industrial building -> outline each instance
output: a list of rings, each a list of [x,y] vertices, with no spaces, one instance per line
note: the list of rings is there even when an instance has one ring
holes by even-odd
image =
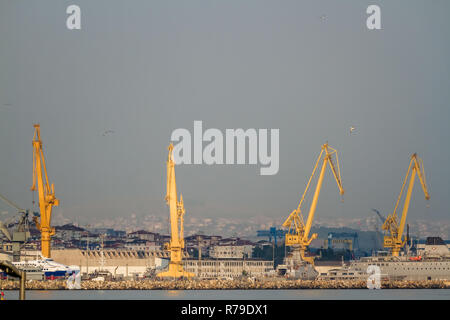
[[[217,259],[201,260],[183,259],[183,266],[185,270],[195,275],[195,277],[204,278],[236,278],[244,275],[257,277],[261,277],[269,275],[274,270],[272,261],[251,259]]]
[[[120,249],[89,250],[71,249],[63,250],[52,250],[52,256],[54,260],[66,265],[76,265],[80,266],[81,273],[85,275],[103,271],[108,272],[113,276],[118,278],[123,277],[142,277],[149,270],[155,269],[164,265],[164,261],[170,257],[168,251],[143,251]]]

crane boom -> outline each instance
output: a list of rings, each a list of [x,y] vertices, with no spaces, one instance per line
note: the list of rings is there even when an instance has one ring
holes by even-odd
[[[405,240],[403,238],[404,229],[414,186],[416,173],[418,177],[426,200],[430,200],[430,195],[427,187],[424,169],[422,160],[414,153],[411,157],[410,163],[405,177],[402,186],[401,190],[396,202],[393,213],[387,217],[382,227],[383,231],[384,230],[390,233],[384,237],[384,247],[391,248],[392,254],[394,256],[398,256],[401,249],[405,244]],[[400,223],[398,221],[397,210],[400,202],[409,176],[410,176],[402,212]]]
[[[169,207],[170,216],[171,236],[170,243],[166,244],[167,249],[170,251],[170,261],[168,270],[157,274],[158,277],[175,278],[185,277],[189,278],[195,275],[188,272],[183,269],[182,261],[182,257],[184,245],[184,219],[185,209],[182,195],[180,195],[180,201],[177,200],[177,192],[175,174],[175,163],[173,159],[173,146],[171,143],[168,149],[169,151],[167,163],[167,174],[166,195],[165,199],[167,204]]]
[[[383,224],[383,222],[384,222],[386,218],[382,216],[380,212],[376,209],[372,209],[372,211],[374,211],[377,215]]]
[[[4,201],[6,203],[12,207],[16,209],[20,212],[25,212],[25,210],[21,208],[12,201],[6,198],[6,197],[1,194],[0,195],[0,199]]]
[[[336,150],[328,146],[328,144],[324,144],[315,164],[314,168],[301,199],[297,209],[291,212],[291,213],[282,226],[289,229],[285,237],[285,242],[286,246],[291,246],[299,248],[301,259],[314,264],[314,259],[310,257],[305,257],[305,252],[310,243],[317,237],[317,234],[312,234],[311,237],[309,235],[317,206],[327,164],[329,164],[334,177],[337,183],[340,194],[343,195],[344,191],[342,184],[338,158]],[[301,207],[312,180],[321,160],[323,161],[321,167],[320,173],[306,223],[304,221]],[[332,157],[334,154],[336,157],[337,170],[334,164]]]
[[[35,129],[32,143],[33,147],[33,184],[30,191],[37,191],[38,193],[40,214],[40,221],[38,221],[37,217],[32,217],[38,229],[41,233],[41,252],[43,257],[50,258],[51,254],[50,248],[51,240],[51,236],[55,234],[55,229],[51,225],[51,220],[52,208],[59,205],[59,200],[55,196],[53,183],[50,185],[49,183],[43,150],[43,146],[40,135],[40,125],[35,123],[34,127]]]

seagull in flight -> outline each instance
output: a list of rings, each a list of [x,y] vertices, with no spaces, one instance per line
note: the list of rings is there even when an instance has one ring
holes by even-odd
[[[107,131],[103,132],[102,136],[106,136],[106,135],[114,133],[114,131],[112,130],[105,130]]]

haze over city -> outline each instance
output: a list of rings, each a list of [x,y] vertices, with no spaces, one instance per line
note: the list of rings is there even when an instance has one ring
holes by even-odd
[[[61,203],[54,210],[55,223],[76,222],[82,224],[133,219],[143,221],[152,215],[161,224],[168,214],[165,202],[167,148],[172,131],[181,127],[193,131],[194,120],[202,120],[205,128],[280,129],[280,171],[274,176],[260,176],[258,165],[176,165],[177,188],[183,194],[188,227],[206,219],[251,222],[256,217],[267,219],[263,224],[281,223],[298,204],[323,143],[327,142],[338,151],[345,196],[342,203],[334,180],[328,168],[315,216],[319,219],[368,219],[374,207],[386,215],[392,212],[412,153],[416,152],[423,160],[431,198],[427,206],[420,184],[416,182],[408,217],[412,221],[424,220],[431,223],[449,223],[450,158],[449,141],[450,34],[449,3],[445,1],[379,1],[382,9],[382,30],[371,32],[365,27],[366,9],[370,1],[281,1],[189,1],[189,5],[182,1],[81,1],[83,22],[81,31],[71,32],[65,26],[67,3],[14,1],[2,1],[0,7],[0,192],[23,207],[31,208],[33,123],[40,123],[49,178]],[[12,216],[16,211],[0,202],[0,218]],[[225,227],[224,233],[234,233]]]

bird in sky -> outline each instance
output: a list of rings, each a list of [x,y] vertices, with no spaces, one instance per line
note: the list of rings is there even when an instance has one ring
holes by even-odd
[[[103,132],[102,136],[106,136],[106,135],[114,133],[114,131],[112,130],[107,130]]]
[[[350,129],[350,134],[354,132],[353,131],[357,130],[356,129],[355,127],[351,126]]]

